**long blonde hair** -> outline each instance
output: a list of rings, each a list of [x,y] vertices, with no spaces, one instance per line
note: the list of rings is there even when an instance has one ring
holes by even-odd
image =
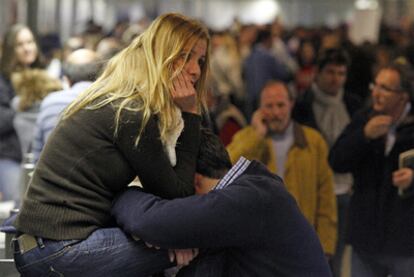
[[[168,13],[158,17],[143,33],[132,41],[130,45],[120,52],[109,61],[100,77],[69,106],[63,115],[63,119],[67,118],[84,108],[91,109],[97,109],[111,103],[116,106],[115,127],[115,136],[119,128],[121,114],[123,110],[142,112],[142,122],[134,144],[137,145],[142,132],[149,119],[153,115],[158,115],[161,141],[166,141],[167,131],[179,124],[178,120],[174,113],[176,107],[171,96],[172,81],[184,67],[184,65],[174,70],[173,65],[182,56],[185,46],[189,46],[191,50],[199,39],[207,41],[207,51],[204,64],[201,68],[201,75],[196,84],[197,102],[200,110],[205,110],[206,81],[209,68],[210,39],[207,28],[198,21],[175,13]],[[185,53],[187,59],[190,53]]]

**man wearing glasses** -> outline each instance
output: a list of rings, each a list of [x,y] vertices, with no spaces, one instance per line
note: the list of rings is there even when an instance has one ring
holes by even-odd
[[[354,179],[354,184],[349,213],[349,225],[347,237],[353,247],[352,262],[352,277],[371,277],[382,276],[403,277],[413,276],[414,268],[414,204],[413,165],[399,167],[399,160],[400,154],[414,148],[414,114],[411,103],[413,90],[412,83],[413,77],[412,72],[407,63],[400,61],[380,70],[370,87],[372,94],[372,105],[354,116],[351,122],[345,129],[331,149],[329,160],[333,169],[338,172],[352,172]]]

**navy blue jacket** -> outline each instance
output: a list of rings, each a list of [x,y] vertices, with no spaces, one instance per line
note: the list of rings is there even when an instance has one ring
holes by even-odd
[[[385,137],[369,140],[364,137],[364,127],[373,114],[372,110],[368,109],[357,113],[333,146],[330,152],[329,160],[332,167],[336,172],[352,172],[354,179],[354,184],[349,213],[348,240],[354,248],[373,253],[381,253],[399,256],[414,256],[414,184],[407,190],[402,197],[398,195],[398,189],[392,185],[392,172],[398,169],[398,162],[399,154],[414,147],[414,113],[409,114],[396,130],[396,141],[389,155],[384,156],[385,142]]]
[[[165,200],[135,188],[130,188],[119,197],[114,204],[112,212],[119,226],[128,233],[136,235],[145,241],[163,248],[227,248],[231,254],[227,257],[226,276],[293,276],[322,277],[331,276],[322,248],[315,232],[301,213],[293,197],[286,191],[280,178],[270,173],[263,164],[253,160],[244,173],[227,187],[221,190],[214,190],[204,195],[196,195],[184,198],[169,200]]]

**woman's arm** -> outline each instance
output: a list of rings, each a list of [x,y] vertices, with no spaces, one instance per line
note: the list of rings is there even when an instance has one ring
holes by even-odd
[[[194,190],[193,183],[200,140],[200,131],[201,117],[197,115],[189,113],[183,113],[184,127],[183,131],[178,139],[176,148],[177,162],[176,166],[172,167],[160,139],[160,135],[157,120],[155,116],[151,117],[146,126],[142,134],[137,147],[133,145],[138,132],[141,121],[141,117],[135,113],[129,112],[125,112],[117,138],[116,143],[141,181],[145,190],[163,198],[169,199],[178,197],[182,197],[194,194]]]

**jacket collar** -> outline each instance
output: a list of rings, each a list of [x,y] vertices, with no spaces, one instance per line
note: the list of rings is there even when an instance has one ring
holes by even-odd
[[[303,129],[300,124],[296,123],[298,122],[293,121],[294,142],[294,146],[295,145],[301,148],[306,148],[308,145],[308,143],[304,133]]]

